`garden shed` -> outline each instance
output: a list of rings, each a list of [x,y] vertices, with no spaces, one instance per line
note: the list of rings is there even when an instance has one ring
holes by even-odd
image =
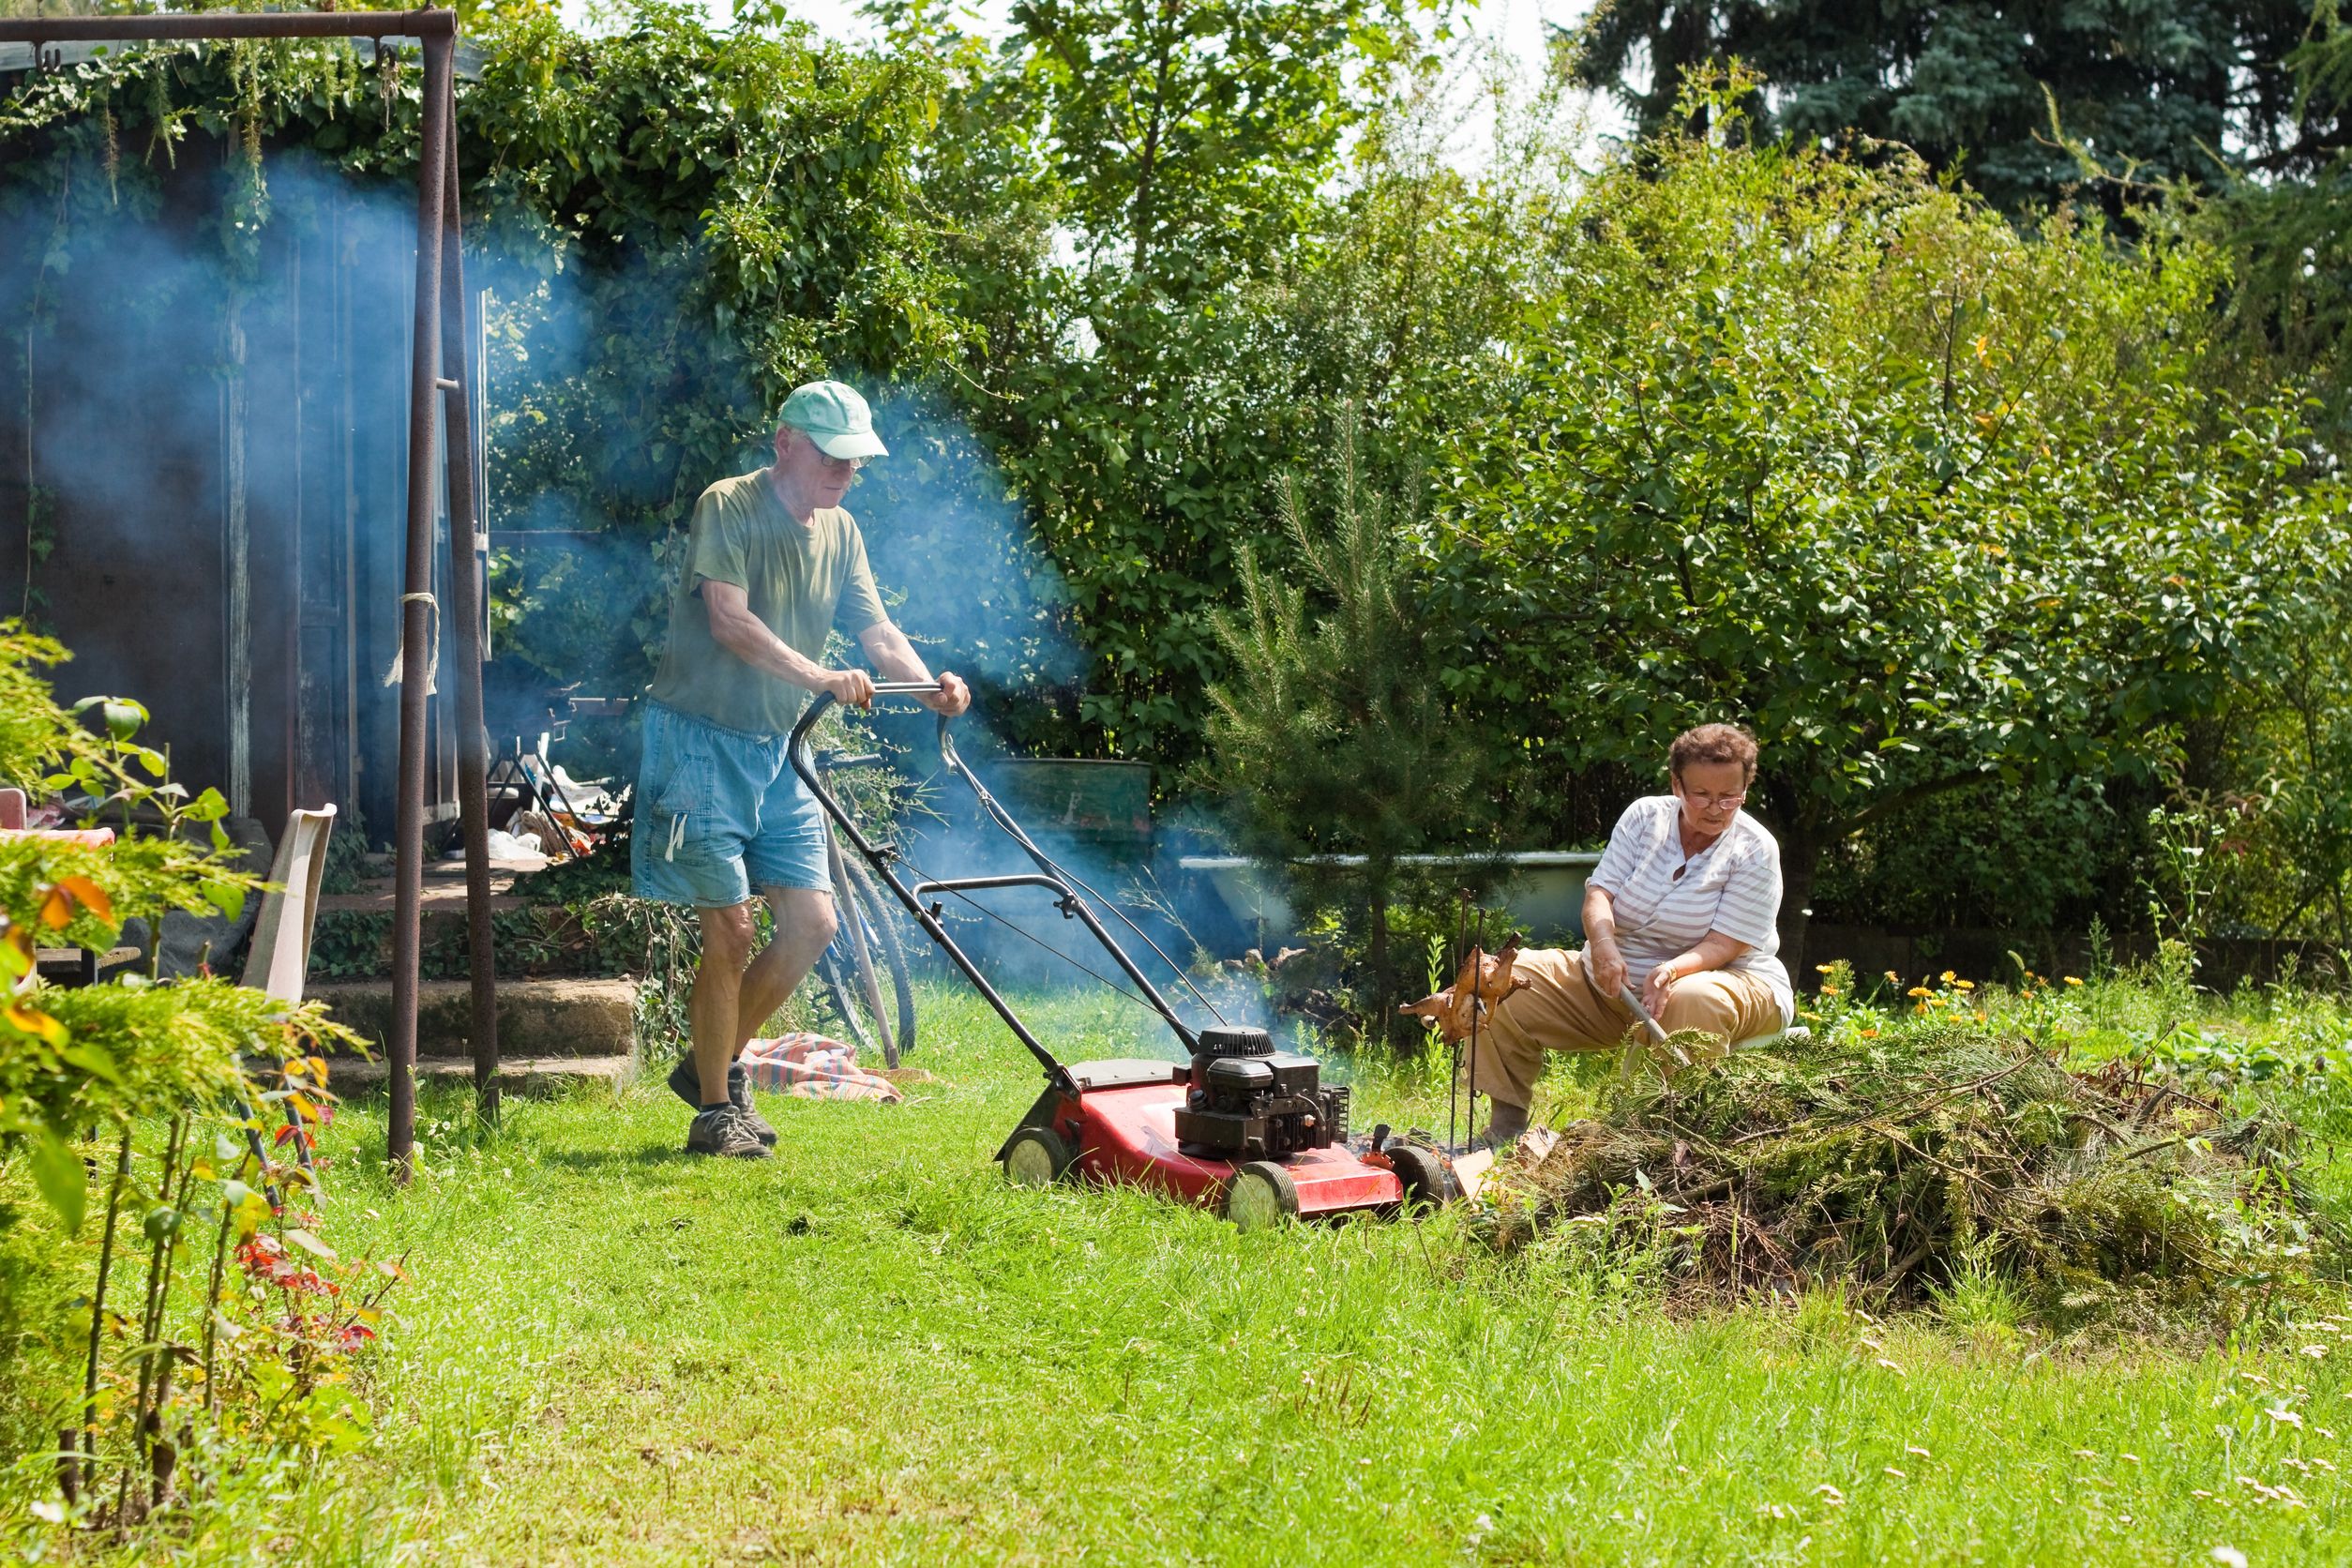
[[[386,679],[400,650],[415,240],[413,197],[271,168],[267,222],[239,231],[241,160],[218,138],[193,137],[113,190],[97,182],[58,190],[0,192],[21,218],[0,257],[0,296],[9,316],[9,392],[0,402],[0,613],[21,613],[77,652],[61,691],[134,695],[151,707],[155,743],[170,746],[175,776],[196,790],[211,785],[275,834],[292,808],[333,802],[360,812],[373,840],[388,835],[395,817],[400,690]],[[430,705],[426,819],[457,813],[451,681],[443,680]],[[434,588],[446,616],[447,503],[437,493]],[[32,68],[29,48],[0,55],[0,80]],[[445,656],[455,657],[449,626],[434,627]]]

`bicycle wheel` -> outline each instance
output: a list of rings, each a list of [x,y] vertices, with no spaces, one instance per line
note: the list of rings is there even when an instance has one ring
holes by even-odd
[[[862,897],[852,886],[837,900],[842,934],[848,938],[852,972],[856,981],[856,997],[865,1006],[868,1026],[879,1041],[886,1067],[895,1068],[899,1064],[899,1051],[888,1018],[872,956],[878,942],[872,938],[870,916]]]
[[[866,910],[866,927],[870,937],[880,938],[872,956],[879,975],[886,973],[897,1016],[895,1034],[897,1050],[903,1055],[914,1049],[918,1022],[914,989],[899,921],[899,905],[882,888],[865,865],[843,858],[850,881],[858,889]]]
[[[914,1013],[912,987],[897,934],[884,920],[872,882],[846,859],[837,841],[828,847],[839,931],[820,959],[819,973],[833,1011],[839,1016],[851,1041],[863,1053],[879,1053],[886,1066],[895,1068],[912,1033]],[[894,1033],[880,982],[884,968],[890,975],[899,1028]]]

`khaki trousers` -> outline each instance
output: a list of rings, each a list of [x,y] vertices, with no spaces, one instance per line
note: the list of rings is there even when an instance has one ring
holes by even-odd
[[[1513,1106],[1529,1107],[1545,1051],[1611,1050],[1620,1047],[1637,1022],[1621,1001],[1598,991],[1586,973],[1582,951],[1534,949],[1520,952],[1513,969],[1530,983],[1497,1005],[1480,1024],[1473,1073],[1467,1041],[1464,1045],[1465,1074],[1471,1075],[1470,1091]],[[1709,971],[1677,981],[1658,1022],[1668,1033],[1696,1029],[1713,1035],[1726,1044],[1779,1030],[1784,1024],[1778,1003],[1765,983],[1741,971]]]

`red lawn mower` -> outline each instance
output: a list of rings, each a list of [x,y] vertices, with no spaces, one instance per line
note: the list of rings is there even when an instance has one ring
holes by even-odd
[[[806,739],[834,698],[820,694],[795,725],[789,746],[793,767],[846,839],[1044,1068],[1048,1087],[997,1152],[1008,1180],[1030,1185],[1074,1179],[1146,1187],[1187,1203],[1218,1209],[1245,1229],[1292,1218],[1396,1211],[1447,1201],[1460,1191],[1451,1161],[1434,1144],[1376,1126],[1368,1137],[1350,1137],[1349,1089],[1321,1085],[1316,1059],[1277,1049],[1266,1030],[1220,1024],[1195,1031],[1142,972],[1081,893],[1095,898],[1153,952],[1211,1015],[1216,1011],[1136,922],[1039,849],[957,753],[944,716],[937,730],[942,763],[972,789],[985,815],[1015,842],[1037,869],[1033,873],[947,879],[926,878],[893,844],[873,842],[829,790]],[[1048,950],[1149,1006],[1173,1034],[1187,1060],[1121,1059],[1064,1064],[1040,1042],[944,927],[942,895],[958,898],[991,919],[1004,918],[968,897],[971,893],[1018,888],[1044,890],[1061,914],[1084,926],[1136,989],[1131,993],[1050,946]],[[903,699],[937,689],[920,683],[876,683],[877,698]]]

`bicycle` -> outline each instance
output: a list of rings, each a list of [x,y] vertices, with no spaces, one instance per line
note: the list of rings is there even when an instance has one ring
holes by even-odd
[[[837,828],[827,824],[827,855],[839,929],[819,960],[818,973],[826,996],[860,1052],[879,1052],[887,1068],[898,1067],[901,1056],[913,1048],[917,1032],[916,1003],[903,942],[891,910],[864,864],[844,854]],[[827,773],[880,763],[879,755],[835,755],[816,758],[817,770]],[[886,971],[895,1007],[886,1005],[882,981]]]

